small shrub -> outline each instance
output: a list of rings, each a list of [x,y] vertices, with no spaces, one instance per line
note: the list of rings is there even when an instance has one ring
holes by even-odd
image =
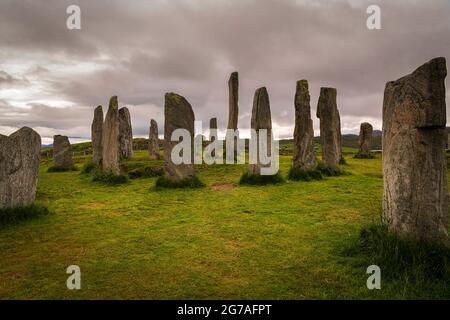
[[[129,180],[128,176],[124,174],[120,174],[118,175],[111,172],[107,172],[97,171],[94,174],[92,181],[99,182],[109,185],[115,185],[127,183]]]
[[[278,184],[284,182],[284,180],[282,176],[278,173],[274,175],[264,175],[250,174],[246,171],[241,177],[239,182],[240,184],[257,185]]]
[[[319,180],[323,179],[323,175],[322,175],[321,171],[317,170],[318,169],[309,170],[309,171],[299,168],[291,167],[290,171],[289,172],[289,176],[288,176],[290,180],[299,181],[304,181]]]
[[[84,174],[89,174],[94,172],[98,170],[99,169],[99,165],[96,163],[92,161],[89,161],[84,163],[81,173]]]
[[[74,165],[70,166],[53,166],[49,167],[47,171],[50,173],[61,172],[76,171],[78,170],[76,166]]]
[[[51,212],[47,208],[41,205],[34,204],[29,206],[24,207],[14,208],[0,209],[0,227],[10,224],[13,224],[22,221],[35,218],[47,215]]]
[[[383,271],[383,278],[394,281],[399,281],[416,288],[420,288],[427,285],[436,280],[450,282],[450,248],[440,244],[429,242],[419,242],[413,239],[401,237],[390,231],[384,225],[372,225],[361,230],[359,238],[348,247],[343,250],[344,256],[354,257],[359,258],[360,265],[366,265],[377,264]]]
[[[149,178],[153,177],[162,176],[163,174],[163,168],[161,167],[155,167],[145,166],[147,167],[143,167],[132,170],[128,173],[129,179],[145,178]]]
[[[160,176],[157,180],[155,185],[156,189],[168,188],[172,189],[183,188],[200,188],[205,186],[205,184],[204,183],[200,181],[198,177],[190,178],[185,179],[177,182],[171,180],[164,176]]]

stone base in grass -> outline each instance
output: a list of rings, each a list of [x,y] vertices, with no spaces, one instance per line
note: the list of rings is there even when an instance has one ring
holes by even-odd
[[[70,166],[55,166],[49,167],[47,171],[50,173],[59,172],[77,171],[78,171],[77,167],[74,165]]]
[[[284,180],[282,176],[278,173],[274,175],[262,175],[250,174],[247,172],[241,176],[239,183],[241,184],[254,185],[259,185],[278,184],[284,182]]]
[[[205,184],[199,180],[200,179],[196,177],[188,179],[184,179],[179,181],[175,181],[171,180],[164,176],[162,176],[157,179],[155,186],[156,189],[162,189],[169,188],[167,189],[189,188],[201,188],[205,186]]]

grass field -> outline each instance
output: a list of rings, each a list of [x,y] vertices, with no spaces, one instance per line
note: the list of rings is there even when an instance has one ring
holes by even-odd
[[[414,298],[450,298],[450,289],[447,284],[440,283],[427,288],[410,289],[412,284],[382,279],[382,290],[368,290],[366,268],[357,258],[342,254],[343,250],[358,238],[361,227],[380,222],[382,191],[383,186],[380,155],[370,160],[353,159],[352,154],[346,154],[347,165],[342,168],[352,174],[310,182],[286,182],[280,185],[262,186],[242,186],[237,183],[246,167],[241,165],[197,166],[199,177],[206,184],[205,188],[189,190],[154,190],[155,178],[136,179],[122,185],[110,186],[92,182],[90,176],[75,172],[47,173],[50,161],[43,161],[40,169],[37,202],[48,207],[52,214],[0,228],[0,298],[5,299],[117,299],[391,299]],[[70,265],[79,265],[82,273],[82,289],[70,291],[66,287],[66,268]],[[161,164],[147,160],[145,152],[138,152],[130,165]],[[281,173],[286,177],[291,163],[291,156],[281,156]],[[86,159],[79,156],[76,163],[80,169]]]

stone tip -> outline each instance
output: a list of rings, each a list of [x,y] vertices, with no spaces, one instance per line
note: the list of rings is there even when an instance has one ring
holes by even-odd
[[[297,90],[300,89],[304,89],[308,90],[308,81],[305,79],[301,79],[303,80],[298,80],[297,83]]]
[[[110,101],[109,106],[111,107],[113,106],[118,107],[118,100],[117,96],[112,96],[110,99]]]
[[[437,57],[430,60],[422,65],[416,69],[413,73],[417,73],[422,71],[423,69],[427,69],[441,77],[446,77],[447,74],[446,59],[445,57]]]

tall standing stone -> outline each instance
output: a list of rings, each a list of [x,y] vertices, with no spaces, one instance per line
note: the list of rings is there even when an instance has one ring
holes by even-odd
[[[270,166],[261,163],[259,154],[260,152],[260,139],[262,135],[261,129],[266,129],[267,139],[267,145],[266,152],[269,157],[270,155],[272,143],[272,126],[269,96],[265,86],[256,90],[254,97],[253,104],[251,122],[251,129],[254,129],[257,135],[255,142],[257,147],[257,152],[256,163],[249,163],[248,170],[250,175],[261,175],[261,167]],[[255,139],[253,136],[252,139]]]
[[[235,132],[238,128],[238,121],[239,107],[238,103],[239,97],[239,79],[238,72],[233,72],[230,76],[228,83],[229,95],[229,112],[227,129]],[[238,133],[233,136],[234,142],[234,159],[237,160],[237,139],[239,139]]]
[[[193,148],[194,136],[194,129],[195,116],[192,108],[188,101],[183,97],[174,93],[165,93],[165,108],[164,145],[164,165],[165,177],[173,182],[179,182],[186,179],[191,179],[195,178],[195,172],[193,162],[193,158],[194,152]],[[178,129],[186,129],[190,136],[191,154],[191,159],[190,163],[180,164],[175,164],[172,160],[171,155],[173,147],[179,143],[178,141],[171,141],[172,133]]]
[[[217,132],[217,118],[211,118],[209,123],[210,135],[209,140],[211,143],[215,141],[217,138],[218,133]],[[215,150],[214,150],[211,152],[211,156],[214,157],[215,157]]]
[[[103,124],[102,139],[102,168],[104,172],[110,172],[114,174],[120,174],[119,157],[119,113],[117,96],[113,96],[110,100],[108,110]]]
[[[361,123],[360,127],[359,140],[358,139],[359,145],[359,151],[357,156],[362,158],[366,158],[370,156],[370,152],[372,148],[372,140],[373,128],[371,124],[366,122],[362,123]]]
[[[160,159],[159,146],[158,129],[157,122],[153,119],[152,118],[150,122],[149,135],[149,140],[148,147],[149,155],[150,159],[154,160],[158,160]]]
[[[53,142],[53,163],[54,167],[61,168],[69,168],[73,166],[73,162],[72,151],[71,145],[67,136],[55,135]]]
[[[294,148],[293,163],[293,167],[302,169],[306,171],[313,170],[316,166],[316,160],[314,146],[314,134],[313,123],[311,118],[310,103],[310,98],[307,80],[301,80],[297,82],[295,96],[294,100],[295,110]]]
[[[102,106],[95,107],[93,121],[91,127],[91,135],[93,155],[93,161],[97,164],[101,164],[102,158],[102,141],[103,119],[103,113]]]
[[[445,78],[447,74],[445,58],[435,58],[416,69],[413,73],[386,84],[383,106],[383,175],[384,183],[383,222],[394,232],[421,240],[435,240],[448,243],[448,204],[447,163],[444,148],[447,139],[446,126]]]
[[[336,98],[337,93],[335,88],[321,88],[317,109],[317,116],[320,120],[320,139],[322,146],[322,158],[326,166],[331,167],[337,167],[342,159],[341,136],[340,115],[337,107]]]
[[[132,131],[131,118],[130,113],[127,107],[123,107],[119,109],[119,143],[120,141],[119,152],[120,158],[124,159],[128,159],[132,158],[133,154],[133,136]]]
[[[41,148],[41,139],[38,133],[28,127],[24,127],[9,136],[0,135],[0,209],[20,207],[31,205],[35,201]]]

